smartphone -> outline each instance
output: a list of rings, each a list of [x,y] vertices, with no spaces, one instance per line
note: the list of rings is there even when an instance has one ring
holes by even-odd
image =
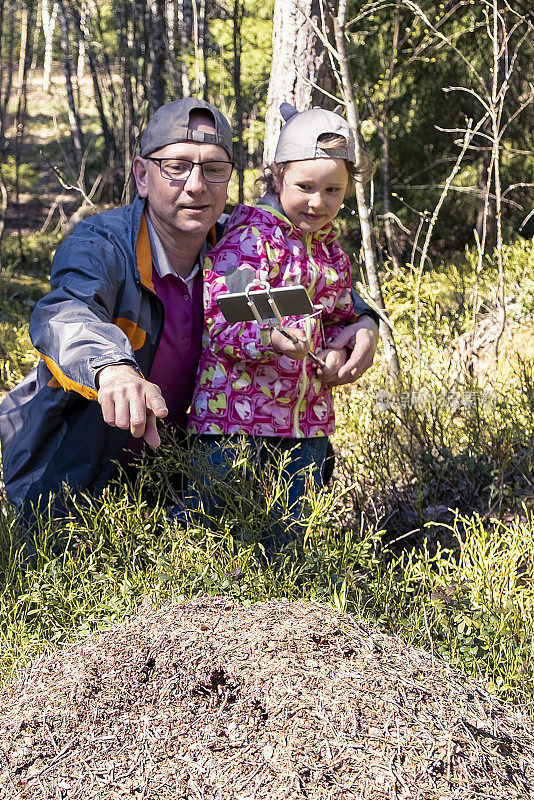
[[[269,303],[269,296],[276,305],[280,316],[303,316],[313,314],[315,310],[305,287],[298,285],[294,286],[273,288],[269,292],[261,289],[249,292],[248,296],[244,293],[227,293],[217,296],[217,303],[227,322],[232,323],[254,321],[256,318],[249,304],[249,300],[253,301],[261,319],[266,321],[277,318]]]

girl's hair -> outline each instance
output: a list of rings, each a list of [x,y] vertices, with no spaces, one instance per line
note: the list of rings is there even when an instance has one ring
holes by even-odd
[[[274,162],[264,167],[262,174],[256,181],[262,183],[265,191],[271,194],[278,194],[282,187],[284,173],[291,161],[278,164]],[[356,180],[365,183],[370,179],[372,172],[371,162],[369,156],[364,151],[360,163],[357,165],[345,159],[345,163],[349,178],[349,182],[347,188],[347,194],[349,194]],[[321,149],[325,151],[337,149],[346,145],[345,137],[337,134],[329,133],[324,133],[319,136],[317,141],[320,145]]]

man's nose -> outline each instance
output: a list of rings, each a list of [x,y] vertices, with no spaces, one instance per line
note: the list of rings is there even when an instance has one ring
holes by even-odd
[[[201,191],[205,188],[206,184],[202,171],[202,167],[198,164],[194,164],[184,184],[184,189],[191,191]]]

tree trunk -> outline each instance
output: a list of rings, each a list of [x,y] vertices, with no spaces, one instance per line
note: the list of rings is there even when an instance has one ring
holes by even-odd
[[[133,103],[135,111],[135,118],[139,127],[142,128],[144,123],[138,112],[139,104],[148,97],[144,82],[144,65],[147,61],[146,52],[146,32],[144,6],[141,0],[135,0],[130,4],[130,19],[131,23],[129,27],[128,44],[131,54],[131,64]]]
[[[256,133],[257,111],[257,106],[255,103],[250,111],[248,124],[249,124],[247,156],[247,166],[250,168],[258,168],[262,165],[259,163],[259,155],[258,151],[259,145]]]
[[[382,184],[384,216],[384,227],[389,258],[395,266],[399,267],[399,251],[393,230],[391,218],[391,198],[390,175],[389,169],[390,159],[388,128],[389,111],[393,79],[396,69],[398,54],[398,46],[401,23],[400,0],[396,0],[396,8],[390,60],[387,72],[387,91],[379,121],[377,121],[377,130],[381,143],[381,162]]]
[[[19,190],[19,175],[27,109],[27,80],[32,58],[32,26],[34,18],[34,0],[29,0],[23,9],[19,64],[19,82],[17,100],[15,148],[15,196],[17,207],[17,222],[20,257],[24,258],[22,239],[22,235],[20,219]]]
[[[347,110],[347,119],[354,132],[356,145],[356,161],[361,163],[363,151],[363,144],[359,116],[349,71],[345,48],[344,31],[346,16],[346,0],[340,0],[338,16],[334,21],[335,37],[342,83],[342,88]],[[371,296],[374,302],[381,312],[385,312],[385,308],[377,265],[368,205],[365,195],[365,189],[362,181],[356,181],[356,194],[362,239],[362,245]],[[398,381],[400,377],[400,366],[392,331],[385,323],[381,321],[380,330],[389,377],[394,381]]]
[[[187,97],[191,96],[191,87],[187,62],[186,55],[192,35],[192,4],[191,0],[178,0],[178,21],[180,44],[180,64],[181,76],[182,96]]]
[[[11,90],[11,85],[13,64],[12,54],[13,42],[13,30],[11,30],[10,43],[10,47],[8,53],[8,77],[5,97],[2,88],[4,83],[3,40],[4,12],[4,0],[0,0],[0,163],[3,163],[4,159],[5,141],[4,137],[5,121],[5,114],[7,110],[7,104]],[[1,245],[5,223],[5,219],[8,203],[8,196],[6,187],[2,179],[1,170],[0,172],[0,270],[2,266],[2,252]]]
[[[76,75],[79,89],[80,82],[83,78],[85,66],[86,49],[84,36],[80,36],[78,42],[78,54]],[[80,12],[80,21],[81,23],[80,28],[85,27],[85,23],[87,12],[87,8],[85,0],[82,0]]]
[[[6,136],[7,120],[7,107],[11,96],[14,67],[14,49],[16,9],[15,4],[16,0],[10,0],[9,11],[9,40],[7,52],[7,74],[4,73],[4,61],[3,38],[0,34],[0,162],[4,161],[8,145]],[[9,199],[7,190],[0,173],[0,267],[2,266],[1,255],[1,244],[5,226],[5,221]],[[3,34],[4,12],[4,0],[0,0],[0,33]],[[5,82],[5,90],[3,88]]]
[[[208,0],[200,0],[200,14],[199,43],[199,48],[202,54],[202,75],[203,79],[202,94],[204,100],[209,101],[209,78],[208,67],[209,45],[209,33],[207,17],[208,13]]]
[[[204,49],[205,27],[205,17],[206,11],[205,0],[192,0],[193,22],[193,35],[195,69],[195,93],[197,97],[205,94],[206,79],[205,70]]]
[[[166,23],[168,50],[168,63],[170,71],[169,80],[172,87],[172,94],[174,99],[175,87],[179,86],[181,79],[181,75],[178,67],[177,58],[179,51],[179,45],[177,41],[177,18],[175,4],[175,0],[166,0]]]
[[[494,188],[492,179],[493,167],[491,146],[484,146],[481,165],[478,173],[477,190],[478,197],[477,204],[476,230],[479,241],[484,240],[484,246],[489,241],[494,242],[496,226],[496,213]],[[491,136],[491,120],[490,119],[483,129],[487,136]]]
[[[55,28],[58,10],[58,3],[54,1],[51,12],[49,5],[49,0],[42,0],[42,25],[45,42],[45,47],[43,69],[43,77],[42,88],[44,92],[48,92],[50,88],[51,69],[52,63],[53,41],[53,36]]]
[[[5,224],[5,220],[8,204],[8,196],[6,187],[0,173],[0,270],[2,267],[2,251],[1,244],[3,236]]]
[[[116,12],[116,18],[119,23],[119,43],[121,79],[120,83],[121,99],[121,133],[118,140],[122,143],[122,162],[124,166],[124,173],[120,176],[121,188],[121,201],[127,203],[131,202],[130,173],[135,136],[133,129],[135,114],[132,83],[133,61],[130,40],[133,44],[134,36],[133,27],[135,22],[129,16],[134,7],[126,0],[121,0]]]
[[[150,5],[150,36],[151,44],[150,51],[151,55],[150,74],[150,88],[149,107],[152,115],[165,101],[165,86],[166,64],[165,37],[165,0],[151,0]]]
[[[3,37],[4,15],[4,0],[0,0],[0,105],[2,101],[2,96],[3,78],[4,70],[2,56],[3,58]]]
[[[102,185],[108,185],[110,190],[110,201],[115,202],[114,189],[116,156],[118,145],[106,113],[101,83],[102,79],[97,57],[93,49],[93,45],[88,27],[87,16],[83,21],[75,5],[72,10],[72,17],[81,42],[83,40],[86,57],[93,88],[93,95],[99,118],[101,130],[104,138],[104,146],[107,157],[107,165],[106,174]]]
[[[28,37],[29,17],[28,5],[24,4],[22,8],[21,15],[20,40],[19,56],[17,80],[17,97],[16,104],[18,108],[21,101],[22,86],[26,79],[25,57],[27,50]]]
[[[304,0],[296,6],[295,0],[275,0],[273,27],[273,56],[267,103],[264,148],[264,163],[272,161],[281,123],[279,109],[281,102],[292,102],[299,110],[303,110],[311,104],[317,102],[324,106],[334,107],[336,103],[335,99],[329,99],[323,95],[318,87],[325,87],[325,80],[330,83],[331,79],[328,75],[331,69],[326,49],[310,22],[312,18],[320,28],[324,8],[319,0]],[[330,14],[323,14],[327,37],[331,31],[331,18]]]
[[[235,105],[234,128],[237,140],[236,145],[236,161],[238,181],[238,201],[243,204],[244,198],[244,152],[243,143],[244,117],[241,90],[241,28],[243,9],[242,0],[234,0],[233,19],[233,39],[234,59],[233,80]]]
[[[391,195],[389,171],[389,141],[387,133],[382,124],[377,125],[377,132],[381,142],[381,167],[384,219],[384,226],[388,255],[395,267],[399,267],[399,262],[397,254],[397,246],[391,220]]]
[[[84,144],[80,118],[75,103],[72,81],[72,64],[70,50],[69,29],[64,0],[58,0],[58,13],[61,29],[61,44],[63,56],[63,68],[65,80],[69,113],[69,124],[71,132],[72,144],[75,163],[78,171],[78,177],[82,184],[81,188],[83,188],[83,176],[82,169]]]
[[[41,0],[38,0],[38,3],[36,15],[36,22],[34,26],[33,33],[32,56],[32,60],[30,70],[33,74],[36,68],[38,47],[40,30],[41,8]],[[1,27],[0,30],[1,33]]]
[[[32,56],[32,26],[34,19],[34,9],[35,5],[34,0],[28,0],[27,4],[24,6],[22,19],[23,27],[20,44],[21,48],[19,60],[19,81],[17,101],[16,124],[16,143],[17,157],[20,156],[24,134],[27,106],[27,82]]]
[[[5,75],[3,68],[4,61],[0,59],[0,160],[3,161],[7,145],[6,141],[7,113],[8,104],[10,100],[13,86],[14,62],[15,29],[16,9],[16,0],[10,0],[9,7],[9,36],[6,62],[7,64],[7,72]],[[3,55],[3,37],[0,35],[0,55]],[[3,15],[4,4],[3,0],[1,7]]]

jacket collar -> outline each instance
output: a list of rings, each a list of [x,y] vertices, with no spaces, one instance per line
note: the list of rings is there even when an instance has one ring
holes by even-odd
[[[154,287],[152,277],[152,258],[150,240],[144,209],[140,219],[139,228],[136,243],[136,259],[137,267],[140,277],[141,283],[154,293]]]

